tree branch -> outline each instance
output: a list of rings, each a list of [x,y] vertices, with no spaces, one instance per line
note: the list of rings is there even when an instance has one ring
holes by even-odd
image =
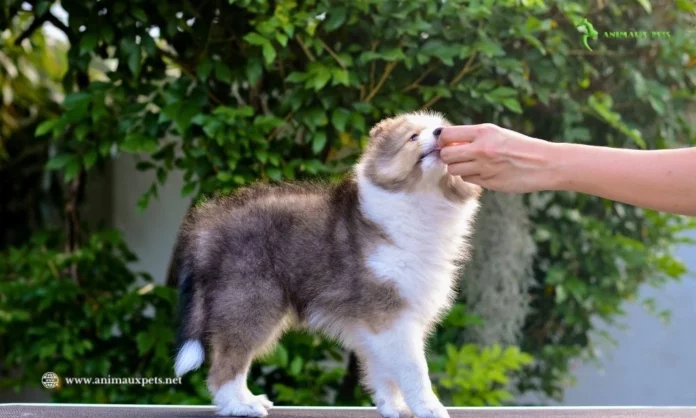
[[[296,35],[295,38],[303,50],[305,54],[312,63],[316,60],[315,58],[311,52],[307,47],[299,36],[300,35]]]
[[[462,70],[451,80],[449,84],[448,84],[450,88],[455,86],[465,75],[471,72],[479,66],[479,64],[473,66],[473,62],[477,55],[477,51],[476,50],[469,58]],[[421,110],[431,107],[441,99],[441,95],[438,94],[429,100],[426,104],[422,106]]]
[[[69,42],[73,45],[77,44],[76,38],[70,28],[61,21],[49,11],[47,21],[60,30],[68,37]]]
[[[161,55],[169,59],[177,65],[185,74],[194,79],[197,78],[194,71],[187,64],[183,62],[175,55],[163,49],[158,47],[157,49]],[[222,105],[223,103],[212,91],[208,91],[208,97],[214,102],[219,105]]]
[[[405,93],[412,90],[417,88],[424,79],[436,68],[438,68],[436,66],[432,66],[425,71],[414,81],[408,86],[403,89],[402,92]]]
[[[34,18],[34,19],[27,29],[24,30],[15,41],[14,44],[15,46],[19,46],[24,40],[28,38],[39,28],[47,21],[50,14],[50,12],[46,12],[42,15]]]
[[[342,61],[338,56],[322,39],[318,38],[317,37],[318,40],[326,51],[334,58],[341,68],[345,70],[346,68],[345,64]]]
[[[379,91],[386,80],[398,63],[398,61],[393,61],[388,63],[382,76],[376,85],[368,95],[365,100],[365,102],[369,103]]]
[[[34,19],[27,29],[24,30],[15,41],[14,43],[17,47],[26,39],[29,37],[46,22],[50,23],[65,34],[72,46],[76,44],[76,40],[74,35],[68,26],[67,26],[48,10],[40,16],[34,18]]]
[[[65,248],[65,252],[72,253],[79,247],[80,229],[80,220],[78,208],[79,200],[84,188],[84,183],[86,176],[86,172],[83,168],[76,177],[71,182],[67,191],[68,197],[65,207],[66,228],[67,240]],[[72,279],[75,283],[79,283],[77,264],[73,263],[70,267],[70,274]]]

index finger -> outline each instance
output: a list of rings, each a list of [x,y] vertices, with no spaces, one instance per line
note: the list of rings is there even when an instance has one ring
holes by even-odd
[[[444,127],[441,132],[439,137],[439,141],[443,146],[455,143],[466,143],[473,142],[478,135],[480,130],[479,129],[480,125],[459,125],[455,126]]]

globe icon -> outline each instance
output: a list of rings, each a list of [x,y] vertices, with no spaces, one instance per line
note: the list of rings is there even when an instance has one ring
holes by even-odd
[[[48,389],[53,389],[58,387],[60,382],[60,379],[58,375],[52,372],[48,372],[42,375],[41,381],[43,386]]]

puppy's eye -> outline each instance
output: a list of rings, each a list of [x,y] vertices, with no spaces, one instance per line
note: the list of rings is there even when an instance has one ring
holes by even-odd
[[[413,134],[409,139],[409,141],[415,141],[417,140],[419,135],[417,134]]]

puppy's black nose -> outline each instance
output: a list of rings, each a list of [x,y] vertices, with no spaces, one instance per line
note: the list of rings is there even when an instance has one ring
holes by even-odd
[[[441,133],[443,128],[441,127],[437,128],[433,131],[434,136],[437,138],[439,137]]]

